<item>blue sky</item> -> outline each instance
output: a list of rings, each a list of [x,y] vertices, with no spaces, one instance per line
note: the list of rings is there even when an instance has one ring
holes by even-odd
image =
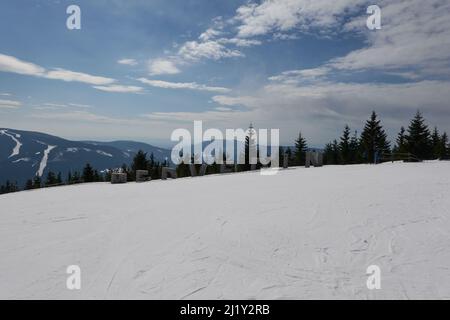
[[[443,130],[450,130],[449,92],[450,30],[448,1],[433,0],[425,5],[419,0],[375,1],[382,8],[382,30],[370,31],[366,26],[368,2],[363,0],[298,0],[248,1],[221,0],[121,1],[67,1],[5,0],[0,3],[0,127],[42,131],[73,139],[133,139],[165,145],[174,128],[191,128],[193,120],[203,120],[206,127],[216,127],[220,129],[246,127],[251,121],[259,128],[280,128],[282,143],[290,143],[301,129],[312,145],[318,146],[336,137],[346,124],[359,131],[373,108],[379,113],[390,135],[394,136],[401,125],[406,125],[417,109],[422,109],[431,126],[437,125]],[[66,7],[76,3],[81,9],[81,30],[68,30],[66,26]]]

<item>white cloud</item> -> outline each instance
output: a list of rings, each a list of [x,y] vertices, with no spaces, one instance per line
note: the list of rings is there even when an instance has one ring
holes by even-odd
[[[42,113],[32,114],[31,117],[35,118],[53,120],[81,121],[86,122],[104,123],[113,124],[123,123],[128,120],[124,120],[100,115],[85,111],[70,111],[68,112],[60,112]]]
[[[450,59],[450,22],[448,18],[450,14],[450,2],[438,0],[429,0],[425,6],[423,1],[418,0],[402,1],[393,1],[382,0],[380,4],[382,11],[382,30],[371,32],[366,31],[368,45],[361,49],[353,51],[346,56],[334,59],[330,63],[334,68],[346,70],[376,69],[392,71],[408,68],[408,71],[415,70],[424,75],[436,75],[440,74],[449,75]],[[363,30],[368,30],[362,25],[365,21],[357,19],[359,23],[349,27],[354,30],[359,27]]]
[[[215,110],[220,111],[232,111],[232,109],[228,107],[216,107]]]
[[[35,105],[34,104],[33,109],[38,110],[54,110],[72,108],[81,108],[85,109],[93,107],[89,105],[88,105],[73,103],[64,104],[60,103],[44,103],[41,105]]]
[[[170,60],[164,59],[153,59],[155,60],[150,60],[148,64],[149,74],[152,75],[164,75],[168,74],[168,75],[181,73],[180,72],[180,70],[179,70],[174,62]]]
[[[171,89],[187,89],[191,90],[204,91],[224,93],[230,92],[231,90],[227,88],[221,87],[217,87],[207,86],[202,84],[198,84],[194,82],[185,83],[177,82],[170,82],[158,80],[151,80],[143,78],[136,79],[145,84],[155,87]]]
[[[216,122],[229,121],[235,118],[236,114],[241,113],[234,111],[226,111],[228,112],[220,111],[205,111],[203,112],[155,112],[148,114],[141,115],[142,117],[148,119],[156,121],[181,122],[192,122],[197,120],[201,120],[207,122]]]
[[[42,67],[32,63],[20,60],[14,57],[0,54],[0,71],[46,78],[49,79],[61,80],[69,82],[73,81],[96,85],[103,85],[110,84],[116,81],[114,79],[92,75],[84,73],[76,72],[59,68],[49,71]]]
[[[49,106],[34,106],[33,109],[36,110],[45,110],[43,111],[56,110],[60,108]]]
[[[252,46],[261,45],[263,41],[251,39],[231,38],[222,38],[217,40],[216,41],[223,44],[231,44],[235,45],[239,47],[248,47]]]
[[[62,80],[68,82],[72,82],[72,81],[84,83],[94,85],[107,85],[115,82],[115,80],[110,78],[95,76],[89,74],[77,72],[72,71],[58,68],[52,71],[47,72],[45,76],[46,78],[51,79]]]
[[[212,39],[222,34],[222,32],[214,29],[213,28],[209,28],[199,36],[199,40],[203,41],[207,41]]]
[[[23,61],[11,56],[0,54],[0,71],[5,72],[17,73],[17,74],[37,76],[43,76],[46,70],[38,65],[28,62]]]
[[[49,106],[34,106],[33,109],[36,110],[42,110],[46,111],[53,110],[57,110],[61,108]]]
[[[51,103],[50,103],[44,103],[44,106],[58,108],[66,108],[69,107],[65,104]]]
[[[121,59],[117,61],[117,63],[125,65],[134,66],[138,64],[138,63],[135,59],[123,58],[125,59]]]
[[[260,4],[254,3],[250,3],[237,8],[236,15],[232,20],[238,24],[238,37],[246,38],[263,35],[270,33],[282,33],[296,29],[303,31],[315,28],[330,29],[340,25],[347,14],[355,11],[368,2],[364,0],[336,0],[332,1],[326,0],[264,0]]]
[[[310,80],[326,76],[332,72],[342,71],[346,73],[375,70],[401,77],[408,80],[417,80],[432,76],[450,76],[450,21],[448,17],[450,13],[450,3],[438,0],[431,0],[426,7],[422,1],[417,0],[401,1],[395,2],[383,0],[378,4],[382,7],[382,30],[374,31],[369,31],[365,25],[367,15],[355,17],[341,26],[347,31],[358,32],[366,37],[366,46],[353,51],[342,57],[335,58],[316,68],[303,70],[291,70],[270,78],[270,80],[292,83],[304,80]],[[316,1],[312,12],[322,12],[319,7],[322,2]],[[265,6],[281,5],[278,0]],[[250,22],[252,18],[257,13],[250,13]],[[344,1],[338,8],[345,8]],[[266,27],[264,33],[272,28]]]
[[[250,96],[241,96],[235,97],[222,95],[219,95],[212,97],[212,100],[217,103],[221,105],[228,106],[244,106],[250,108],[254,108],[258,106],[259,100],[258,98]]]
[[[204,31],[196,40],[188,41],[181,45],[176,56],[180,63],[190,63],[205,59],[218,60],[226,58],[245,57],[244,53],[229,46],[248,47],[262,44],[262,40],[250,38],[272,33],[274,39],[296,39],[297,35],[291,32],[303,32],[315,28],[320,28],[330,30],[345,22],[344,18],[350,13],[355,12],[368,0],[336,0],[332,1],[326,0],[265,0],[258,4],[251,2],[238,8],[234,17],[225,21],[221,17],[212,20],[212,26]],[[155,72],[150,74],[165,74]]]
[[[142,87],[134,86],[114,85],[111,85],[107,86],[93,86],[93,88],[103,91],[107,92],[122,93],[140,93],[144,90],[143,89]]]
[[[78,108],[92,108],[92,106],[90,105],[75,103],[69,103],[69,107],[70,106]]]
[[[19,108],[22,104],[21,102],[17,101],[10,100],[6,100],[0,99],[0,109],[15,109]]]
[[[11,96],[11,94],[9,93],[0,93],[0,96]]]
[[[332,70],[328,67],[324,66],[324,67],[313,68],[309,69],[291,70],[283,72],[279,75],[270,77],[269,80],[274,81],[278,81],[286,83],[294,83],[299,82],[303,80],[313,80],[327,75]]]
[[[310,71],[323,72],[327,68],[350,71],[378,69],[410,79],[418,79],[420,75],[449,75],[450,47],[450,2],[440,0],[430,0],[426,6],[419,0],[407,0],[397,1],[381,0],[376,3],[382,8],[382,30],[371,32],[365,26],[367,16],[365,9],[371,2],[366,0],[264,0],[260,2],[250,2],[238,8],[234,17],[225,22],[222,18],[213,20],[212,26],[205,31],[194,41],[187,41],[181,46],[175,59],[181,64],[190,63],[204,59],[219,60],[225,58],[244,57],[244,53],[229,46],[246,47],[262,44],[262,40],[254,37],[270,35],[275,39],[296,39],[301,33],[313,33],[321,35],[330,35],[342,32],[356,32],[366,37],[368,46],[354,51],[343,57],[335,58],[325,65]],[[158,59],[150,71],[151,74],[172,74],[181,72],[172,60]],[[292,75],[280,75],[289,77],[291,81],[298,80],[302,77],[311,78],[325,75],[308,75],[305,70],[300,70],[297,79],[293,79]],[[224,36],[231,33],[235,35]],[[407,68],[416,70],[403,70]]]
[[[209,41],[211,40],[205,42],[189,41],[184,44],[179,50],[179,55],[185,59],[192,61],[197,61],[201,59],[209,59],[218,60],[224,58],[238,57],[242,57],[245,55],[237,50],[228,49],[223,45],[216,41]]]
[[[143,119],[142,117],[124,118],[117,118],[109,116],[101,115],[91,112],[83,110],[69,110],[71,111],[49,112],[43,112],[35,113],[30,115],[31,118],[50,120],[54,120],[67,121],[74,124],[77,123],[91,123],[109,125],[139,126],[141,126],[148,129],[149,119]]]

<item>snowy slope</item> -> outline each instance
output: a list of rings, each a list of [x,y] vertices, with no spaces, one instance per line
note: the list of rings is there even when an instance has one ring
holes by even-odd
[[[294,299],[305,298],[394,299],[450,298],[450,162],[431,162],[416,164],[398,164],[339,166],[306,169],[300,168],[284,170],[275,176],[262,176],[257,173],[231,174],[123,185],[88,184],[22,192],[0,196],[0,298],[62,298],[217,299]],[[66,267],[73,264],[81,266],[82,286],[80,291],[66,290]],[[381,268],[381,290],[367,290],[365,269],[374,263]]]

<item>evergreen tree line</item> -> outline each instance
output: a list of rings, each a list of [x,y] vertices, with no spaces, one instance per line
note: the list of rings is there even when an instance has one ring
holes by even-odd
[[[450,148],[448,136],[446,132],[440,133],[436,126],[431,132],[421,112],[419,110],[410,122],[408,128],[401,127],[393,147],[388,139],[387,135],[376,113],[372,112],[371,116],[366,122],[360,136],[357,131],[352,131],[348,125],[345,126],[340,139],[335,139],[326,145],[324,149],[324,164],[345,164],[378,163],[384,161],[392,161],[396,160],[413,161],[431,160],[435,159],[446,160],[450,159]],[[289,165],[304,165],[306,152],[308,148],[307,142],[300,132],[293,148],[280,149],[280,155],[286,153],[289,160]]]
[[[124,163],[121,168],[123,172],[127,174],[127,181],[135,181],[136,177],[136,170],[148,170],[149,174],[149,177],[153,180],[161,179],[162,168],[169,165],[168,164],[167,160],[160,162],[155,160],[153,152],[149,156],[145,151],[139,150],[133,159],[131,166],[128,166]],[[106,181],[111,181],[111,172],[109,172]]]
[[[62,177],[61,172],[56,173],[52,171],[48,172],[45,178],[43,178],[37,175],[32,179],[28,179],[22,189],[18,186],[17,182],[13,183],[6,181],[6,184],[0,187],[0,194],[14,192],[22,190],[29,190],[43,188],[53,187],[72,184],[87,182],[99,182],[106,181],[108,173],[102,174],[97,171],[98,170],[93,169],[91,165],[88,162],[83,169],[81,173],[77,171],[69,171],[65,180]]]

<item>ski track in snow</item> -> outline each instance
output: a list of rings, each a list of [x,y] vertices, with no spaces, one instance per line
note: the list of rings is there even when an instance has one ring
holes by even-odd
[[[32,159],[28,158],[21,158],[19,159],[18,159],[14,161],[11,162],[16,163],[23,161],[24,162],[28,162]]]
[[[101,150],[96,150],[97,153],[101,155],[109,157],[113,157],[113,155],[109,153],[105,152]]]
[[[55,146],[47,145],[47,147],[44,151],[44,154],[41,160],[39,168],[37,172],[36,173],[37,176],[42,177],[44,171],[47,165],[48,157],[50,153],[53,149],[57,147],[58,146]]]
[[[282,170],[276,176],[262,176],[257,173],[242,173],[118,185],[98,183],[43,189],[0,196],[0,207],[5,209],[0,216],[0,298],[49,299],[325,299],[450,299],[450,196],[450,162],[425,162],[427,163],[339,166]],[[82,290],[66,290],[66,267],[73,264],[81,266]],[[378,265],[381,270],[381,290],[368,290],[366,270],[369,265]]]
[[[16,138],[18,138],[22,137],[18,134],[14,134],[14,135],[7,133],[7,130],[0,130],[0,134],[5,135],[11,138],[16,144],[16,145],[13,149],[11,155],[10,154],[9,158],[16,156],[20,154],[20,149],[23,144]]]

